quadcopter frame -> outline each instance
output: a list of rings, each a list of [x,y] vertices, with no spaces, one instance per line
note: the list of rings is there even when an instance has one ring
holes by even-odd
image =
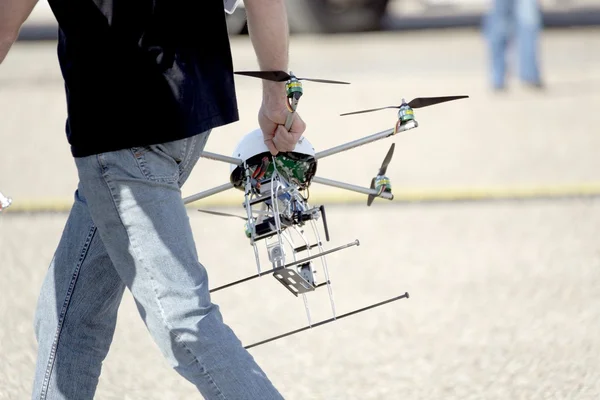
[[[419,127],[417,120],[413,119],[402,124],[397,123],[395,127],[352,141],[316,153],[315,158],[317,161],[329,156],[393,136],[399,133]],[[318,176],[314,176],[311,182],[356,192],[367,195],[372,195],[389,200],[393,200],[393,194],[385,192],[381,193],[377,190],[355,185]],[[229,182],[224,184],[198,193],[184,198],[185,203],[191,203],[234,188],[232,183]],[[239,166],[243,165],[243,160],[215,153],[204,151],[200,157]]]
[[[268,157],[262,154],[261,166],[249,166],[248,161],[205,151],[200,157],[235,165],[244,171],[244,206],[247,215],[246,234],[253,246],[257,265],[257,274],[213,289],[214,292],[257,278],[269,273],[294,295],[303,297],[308,320],[308,326],[246,346],[250,348],[392,302],[409,296],[407,292],[393,298],[338,316],[336,314],[329,273],[324,256],[349,247],[359,245],[359,240],[328,250],[324,250],[315,220],[322,218],[327,241],[330,241],[324,206],[312,207],[302,195],[297,184],[293,183],[286,175],[277,170],[275,156]],[[403,98],[401,106],[392,106],[343,114],[347,115],[380,110],[386,108],[398,108],[398,117],[394,127],[314,154],[315,161],[404,132],[419,127],[413,109],[467,97],[463,96],[449,96],[445,97],[417,98],[407,103]],[[367,206],[376,198],[393,200],[390,180],[384,175],[393,153],[393,143],[376,177],[372,180],[369,188],[313,175],[305,183],[306,189],[312,182],[368,195]],[[290,130],[299,100],[303,93],[301,80],[306,80],[327,83],[348,83],[296,77],[283,71],[236,72],[236,73],[281,82],[285,81],[289,113],[285,123],[286,129]],[[313,324],[308,305],[307,294],[323,286],[328,286],[333,318]],[[230,182],[184,198],[184,203],[190,203],[236,187]],[[272,267],[268,272],[262,272],[256,242],[265,240]],[[318,284],[315,277],[316,271],[311,261],[317,258],[321,259],[325,278],[324,282]],[[308,224],[312,227],[314,238],[311,242],[300,228]],[[270,161],[275,171],[266,180],[260,180]],[[293,261],[286,264],[284,242],[289,244]],[[297,232],[303,245],[294,246],[291,231]],[[307,252],[309,256],[299,259],[297,254]],[[311,249],[317,247],[319,251],[311,255]],[[260,211],[253,210],[254,205],[260,205]]]
[[[308,323],[306,327],[280,335],[246,346],[250,348],[318,326],[410,296],[406,293],[391,299],[345,314],[337,315],[329,271],[325,256],[334,252],[360,244],[358,240],[325,251],[316,223],[317,219],[322,219],[326,240],[330,240],[324,205],[311,207],[295,186],[290,184],[277,170],[268,181],[261,182],[258,191],[252,176],[253,171],[247,163],[239,159],[208,152],[204,152],[201,157],[241,166],[245,172],[244,193],[243,205],[247,213],[246,234],[253,247],[257,268],[257,274],[212,289],[211,293],[218,291],[270,274],[295,296],[303,298]],[[398,124],[393,128],[319,152],[314,155],[317,160],[391,136],[418,127],[415,119]],[[306,295],[323,286],[327,286],[333,318],[313,324]],[[378,188],[368,188],[313,175],[311,182],[353,191],[367,195],[371,198],[377,197],[392,200],[394,195],[389,191]],[[282,217],[280,206],[282,195],[296,200],[304,208],[300,214],[306,216],[306,220],[298,223],[290,223],[289,215]],[[184,198],[184,203],[190,203],[233,188],[234,184],[230,182]],[[260,240],[265,242],[272,267],[269,271],[262,272],[257,244]],[[317,272],[311,262],[320,257],[325,281],[318,284],[315,276]],[[300,229],[305,223],[311,226],[314,236],[312,243]],[[284,241],[291,250],[291,262],[285,263]],[[292,235],[292,231],[300,237],[301,245],[295,247]],[[307,253],[306,257],[300,258],[299,253]],[[318,252],[310,253],[312,248],[318,248]],[[261,209],[255,210],[256,205]]]

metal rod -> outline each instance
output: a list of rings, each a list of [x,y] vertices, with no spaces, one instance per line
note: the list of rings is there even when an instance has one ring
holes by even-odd
[[[255,275],[244,278],[216,288],[209,290],[209,294],[232,286],[249,281],[275,271],[274,269],[267,271],[259,273]]]
[[[354,185],[346,183],[315,176],[312,180],[312,182],[327,185],[361,193],[369,195],[369,194],[383,198],[390,200],[393,200],[394,197],[392,193],[383,192],[378,196],[378,191],[364,187]]]
[[[201,157],[214,160],[236,165],[241,165],[243,161],[240,159],[223,155],[215,153],[209,152],[204,151],[201,155]]]
[[[261,270],[260,258],[256,242],[256,222],[252,222],[252,208],[249,204],[249,199],[251,195],[252,191],[252,184],[250,176],[250,171],[247,164],[247,161],[243,161],[243,169],[245,178],[244,193],[244,206],[246,210],[247,214],[248,221],[247,226],[250,232],[250,239],[253,250],[255,256],[255,260],[257,268],[257,273],[260,275],[262,271]]]
[[[326,285],[330,284],[330,281],[326,281],[324,282],[323,282],[315,286],[315,289]]]
[[[375,304],[340,315],[335,318],[331,318],[314,324],[312,326],[308,326],[291,331],[247,346],[245,346],[245,349],[249,349],[257,346],[263,344],[288,336],[320,326],[340,319],[349,316],[393,302],[399,300],[403,298],[409,298],[408,291],[403,294],[395,297]]]
[[[326,258],[321,258],[321,263],[325,274],[325,278],[327,282],[327,286],[330,303],[332,311],[332,314],[335,319],[336,315],[336,312],[332,286],[330,281],[330,277]],[[310,222],[313,228],[313,232],[314,232],[319,244],[319,250],[322,251],[321,238],[315,220],[311,220]]]
[[[320,211],[322,216],[322,220],[324,228],[324,230],[327,242],[328,241],[330,241],[329,231],[328,228],[325,210],[324,204],[320,206]]]
[[[290,263],[283,266],[285,267],[282,268],[285,268],[304,263],[313,259],[344,249],[350,247],[354,246],[358,246],[360,243],[358,239],[353,242],[328,250],[318,253],[296,261]]]
[[[286,118],[285,126],[286,130],[288,130],[289,131],[292,125],[295,114],[295,112],[289,112]]]
[[[290,131],[294,119],[296,110],[299,102],[299,98],[296,98],[295,95],[292,99],[291,105],[290,106],[293,111],[289,112],[286,118],[285,126],[286,130]]]
[[[294,252],[298,253],[299,252],[307,250],[309,250],[320,245],[322,243],[319,243],[321,242],[310,245],[303,245],[294,249]]]
[[[382,139],[389,137],[401,132],[418,127],[418,123],[415,120],[407,122],[405,125],[401,125],[396,132],[394,127],[381,132],[350,142],[322,151],[316,153],[315,157],[317,160],[322,158],[348,150],[357,147]]]
[[[278,268],[272,269],[263,273],[256,274],[224,285],[210,290],[208,291],[211,293],[242,283],[258,278],[269,273],[274,273],[288,267],[303,263],[312,259],[332,253],[352,246],[359,245],[359,241],[355,240],[354,242],[331,249],[293,262]]]
[[[219,186],[187,197],[183,199],[184,205],[210,196],[230,189],[234,187],[230,182]]]

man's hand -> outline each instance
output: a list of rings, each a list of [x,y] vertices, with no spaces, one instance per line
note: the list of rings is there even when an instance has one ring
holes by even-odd
[[[270,103],[267,96],[265,96],[259,112],[258,120],[267,146],[271,154],[275,155],[279,152],[286,152],[293,151],[296,145],[306,128],[306,125],[297,112],[295,113],[292,125],[289,131],[285,129],[285,124],[289,111],[286,105],[280,102]]]

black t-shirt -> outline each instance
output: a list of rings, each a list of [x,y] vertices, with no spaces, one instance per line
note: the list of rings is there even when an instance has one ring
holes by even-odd
[[[234,122],[239,118],[235,93],[231,52],[222,0],[48,0],[59,23],[58,57],[65,84],[68,113],[66,132],[73,156],[78,157],[135,146],[142,146],[175,140],[191,136],[212,128]]]

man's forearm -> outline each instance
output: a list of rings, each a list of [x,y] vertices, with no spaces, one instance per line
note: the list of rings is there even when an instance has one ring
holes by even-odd
[[[0,63],[3,62],[12,45],[17,38],[22,25],[28,18],[38,0],[0,0]]]
[[[259,65],[261,70],[280,70],[287,71],[289,58],[288,52],[289,32],[287,13],[285,5],[285,0],[245,0],[244,3],[246,10],[249,36],[256,53]],[[282,84],[267,81],[263,81],[263,86],[266,92],[272,91],[283,93]]]
[[[15,40],[13,37],[8,37],[10,36],[4,37],[4,35],[0,36],[0,64],[3,62],[11,47]]]

